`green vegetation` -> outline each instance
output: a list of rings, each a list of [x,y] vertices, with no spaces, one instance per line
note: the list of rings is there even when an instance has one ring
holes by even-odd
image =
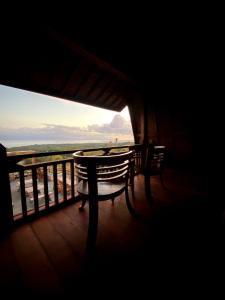
[[[109,147],[118,147],[126,145],[130,146],[134,144],[131,142],[127,142],[121,143],[123,142],[120,143],[115,143],[117,144],[109,143],[90,143],[68,144],[54,144],[32,145],[18,147],[15,147],[7,148],[8,153],[9,152],[15,152],[15,155],[19,154],[20,151],[34,151],[38,153],[48,152],[67,151],[74,151],[81,149],[89,149]],[[34,163],[47,162],[51,161],[60,160],[73,157],[72,156],[72,154],[56,154],[58,155],[53,155],[41,157],[29,158],[20,161],[20,164],[25,165]],[[85,155],[103,155],[104,152],[100,150],[96,150],[98,151],[90,151],[85,153]],[[129,149],[127,148],[121,148],[119,149],[113,149],[109,152],[112,153],[116,153],[126,151]]]
[[[123,142],[119,143],[85,143],[65,144],[47,144],[39,145],[37,144],[25,146],[7,148],[7,151],[13,152],[16,151],[27,151],[32,150],[38,152],[44,152],[63,151],[69,150],[88,149],[94,148],[111,147],[117,146],[119,147],[125,145],[133,145],[133,143],[131,142]]]

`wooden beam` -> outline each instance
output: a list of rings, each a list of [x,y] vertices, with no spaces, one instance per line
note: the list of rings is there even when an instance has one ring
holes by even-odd
[[[98,76],[98,77],[95,81],[92,86],[86,94],[86,97],[89,97],[94,91],[103,79],[105,75],[105,72],[101,72]]]
[[[85,86],[85,85],[91,74],[95,68],[96,67],[92,65],[91,64],[88,68],[87,72],[83,75],[83,79],[81,76],[81,79],[79,83],[79,84],[75,90],[73,94],[73,97],[76,98],[79,94],[80,91],[83,86]],[[94,103],[93,104],[94,106]]]
[[[103,103],[102,98],[104,98],[105,93],[107,93],[107,91],[111,89],[112,83],[112,81],[109,81],[100,92],[98,96],[97,98],[96,96],[95,103],[97,105],[101,103]]]
[[[75,86],[79,85],[83,77],[87,73],[89,69],[89,65],[85,62],[82,60],[77,67],[75,67],[71,73],[72,74],[69,74],[68,78],[60,94],[61,97],[65,97],[65,98],[69,96],[71,99],[74,93],[74,86],[77,85]]]
[[[136,83],[132,80],[126,75],[120,71],[116,69],[111,65],[100,59],[86,50],[81,47],[76,43],[72,40],[53,29],[49,27],[47,30],[47,35],[51,38],[72,51],[77,55],[83,58],[87,61],[88,61],[92,64],[96,64],[97,65],[103,69],[109,72],[114,76],[124,81],[126,81],[133,85]]]

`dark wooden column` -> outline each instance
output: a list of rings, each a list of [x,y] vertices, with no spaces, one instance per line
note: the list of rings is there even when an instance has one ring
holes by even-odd
[[[97,184],[96,165],[97,164],[93,163],[89,165],[87,165],[88,173],[88,178],[89,200],[89,221],[88,230],[87,247],[87,251],[90,255],[94,254],[98,228],[98,201],[97,197],[98,191]]]
[[[138,95],[136,95],[129,101],[128,106],[131,119],[131,122],[133,130],[134,138],[136,144],[143,144],[144,140],[144,105],[143,98]]]
[[[144,99],[143,107],[144,113],[144,137],[143,142],[145,146],[146,144],[146,147],[149,143],[149,120],[150,122],[149,117],[150,113],[149,109],[149,105],[147,101],[147,99]]]
[[[13,218],[12,201],[10,187],[9,175],[8,171],[7,156],[6,149],[1,143],[0,145],[0,236],[1,236],[5,233],[12,227],[13,223]]]

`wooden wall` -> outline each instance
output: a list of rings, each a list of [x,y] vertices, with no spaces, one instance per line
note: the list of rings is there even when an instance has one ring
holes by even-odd
[[[208,127],[210,126],[208,118],[208,110],[203,108],[193,101],[180,101],[180,103],[173,101],[163,102],[159,100],[149,99],[145,98],[145,100],[138,98],[131,101],[129,107],[135,139],[135,142],[143,143],[146,139],[148,143],[153,143],[167,146],[169,160],[174,163],[178,163],[187,164],[198,161],[199,165],[204,165],[205,160],[209,153],[209,147],[205,147],[210,139]]]

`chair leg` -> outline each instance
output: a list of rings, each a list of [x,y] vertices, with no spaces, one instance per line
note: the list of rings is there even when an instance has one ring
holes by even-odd
[[[127,188],[126,187],[125,192],[126,204],[129,211],[131,215],[135,218],[140,218],[140,216],[135,210],[132,206],[129,198],[129,193]]]
[[[86,199],[83,199],[81,204],[79,208],[79,211],[84,211],[84,207],[86,203]]]
[[[134,178],[133,178],[131,179],[130,180],[129,185],[131,189],[132,195],[134,198]]]
[[[91,197],[89,203],[89,217],[88,234],[86,246],[88,254],[90,255],[94,253],[96,249],[95,248],[97,235],[98,225],[98,199],[95,197]]]
[[[114,205],[114,199],[116,198],[112,198],[111,201],[112,201],[112,205]]]
[[[152,205],[152,198],[151,187],[150,176],[145,174],[144,176],[145,184],[145,192],[147,199],[150,205],[151,203]]]
[[[133,160],[130,172],[130,176],[129,185],[131,188],[132,195],[134,198],[134,176],[135,172],[134,168],[135,170],[134,162]]]

